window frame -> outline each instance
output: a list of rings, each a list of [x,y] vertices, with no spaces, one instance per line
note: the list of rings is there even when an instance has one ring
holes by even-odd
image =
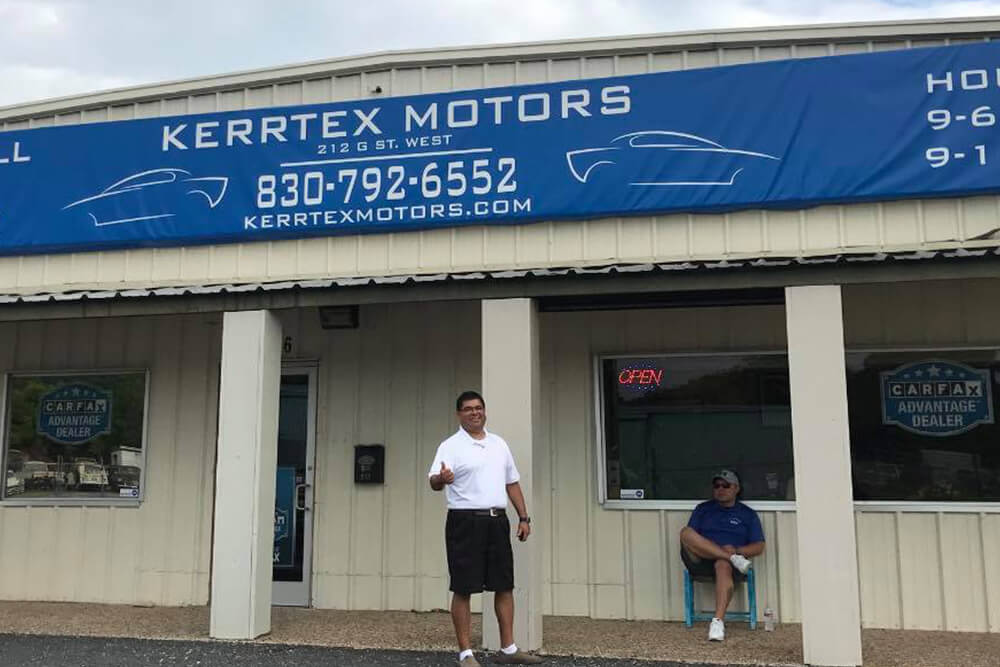
[[[599,504],[603,509],[622,510],[692,511],[697,504],[709,498],[665,500],[624,500],[607,498],[607,485],[604,398],[604,387],[601,375],[602,362],[609,359],[632,358],[663,358],[761,355],[788,356],[788,349],[750,349],[716,350],[700,351],[696,350],[653,353],[593,353],[592,358],[592,375],[595,423],[596,477]],[[952,513],[1000,514],[1000,502],[887,501],[857,501],[852,499],[854,512]],[[879,352],[884,353],[942,353],[968,351],[985,351],[1000,354],[1000,345],[979,345],[906,346],[845,346],[844,354]],[[796,501],[742,501],[756,511],[793,512],[797,510]],[[793,423],[793,471],[794,467],[794,427]]]
[[[145,501],[145,489],[147,481],[147,447],[149,439],[151,374],[149,368],[120,368],[98,369],[81,369],[10,371],[3,373],[3,383],[0,389],[0,421],[3,430],[0,434],[0,465],[5,471],[9,446],[8,437],[9,428],[8,399],[9,382],[16,377],[75,376],[81,377],[109,375],[142,374],[144,391],[140,473],[139,496],[135,498],[101,497],[24,498],[20,496],[12,498],[0,498],[0,507],[51,507],[70,506],[74,507],[89,506],[138,507]]]
[[[708,357],[737,357],[750,355],[763,356],[787,356],[787,350],[763,349],[742,350],[670,352],[664,353],[631,353],[597,354],[593,355],[593,373],[596,429],[598,502],[603,508],[621,510],[693,510],[696,505],[708,499],[708,495],[702,498],[694,499],[653,500],[609,499],[607,495],[607,474],[604,402],[604,386],[601,375],[601,368],[604,360],[628,358],[666,359],[671,358]],[[757,511],[795,511],[796,501],[783,500],[755,500],[742,502]]]

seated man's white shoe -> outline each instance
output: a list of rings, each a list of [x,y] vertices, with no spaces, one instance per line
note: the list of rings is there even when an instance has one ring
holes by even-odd
[[[733,553],[729,559],[734,568],[738,570],[741,574],[745,574],[750,569],[751,561],[742,555]]]
[[[723,620],[718,618],[713,618],[711,621],[709,630],[708,639],[710,641],[723,641],[725,637],[725,632]]]

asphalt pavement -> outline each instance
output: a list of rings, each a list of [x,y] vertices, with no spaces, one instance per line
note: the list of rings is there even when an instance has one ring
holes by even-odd
[[[126,639],[114,638],[0,634],[0,665],[13,667],[24,665],[110,667],[159,667],[166,666],[221,667],[247,666],[286,667],[335,666],[339,667],[456,666],[456,653],[377,650],[363,650],[260,643]],[[544,664],[554,667],[624,667],[628,666],[661,667],[699,667],[688,663],[560,656],[547,658]],[[484,666],[491,664],[489,658],[478,653],[477,657]]]

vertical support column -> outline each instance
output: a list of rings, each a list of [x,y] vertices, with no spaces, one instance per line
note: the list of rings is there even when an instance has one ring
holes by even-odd
[[[841,291],[837,285],[790,287],[785,290],[795,476],[799,567],[804,655],[806,664],[829,666],[862,665],[859,588],[851,467]]]
[[[482,356],[483,394],[487,403],[488,429],[497,433],[508,442],[521,476],[520,482],[529,513],[537,514],[537,503],[542,501],[542,495],[537,492],[535,451],[537,439],[539,392],[539,361],[537,315],[533,299],[518,298],[482,301]],[[542,537],[534,533],[525,543],[519,543],[514,536],[515,616],[514,635],[516,643],[521,650],[537,650],[542,646]],[[499,631],[493,611],[493,595],[483,596],[483,631],[485,648],[500,649]],[[544,530],[544,526],[532,525],[537,530]]]
[[[252,639],[270,631],[273,534],[277,447],[277,427],[281,364],[281,323],[270,311],[225,312],[223,323],[223,336],[216,474],[210,636],[221,639]]]

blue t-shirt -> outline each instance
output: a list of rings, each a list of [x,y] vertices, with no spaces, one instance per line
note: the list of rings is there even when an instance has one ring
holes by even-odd
[[[699,504],[691,514],[688,525],[701,535],[721,546],[730,545],[737,548],[751,543],[764,541],[764,536],[759,517],[753,509],[738,501],[732,507],[726,508],[713,499]]]

